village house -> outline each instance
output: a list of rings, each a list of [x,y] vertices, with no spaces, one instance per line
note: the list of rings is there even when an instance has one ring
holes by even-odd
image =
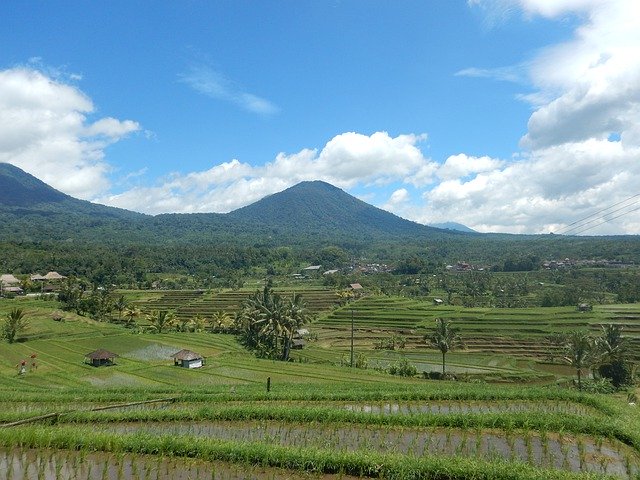
[[[4,274],[0,276],[0,295],[5,294],[20,295],[23,293],[23,289],[21,287],[21,281],[11,274]]]
[[[176,353],[171,356],[174,360],[174,365],[189,369],[194,368],[201,368],[204,364],[204,360],[203,356],[195,352],[185,349],[183,349]]]

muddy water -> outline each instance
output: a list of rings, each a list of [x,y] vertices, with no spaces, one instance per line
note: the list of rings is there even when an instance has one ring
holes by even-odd
[[[209,462],[171,458],[159,458],[151,456],[116,454],[89,452],[85,453],[57,450],[0,450],[0,479],[5,480],[182,480],[350,480],[355,480],[355,476],[325,475],[302,472],[294,472],[279,469],[230,464],[219,462]]]
[[[426,428],[385,428],[373,426],[348,425],[284,424],[276,422],[257,421],[253,422],[186,422],[159,423],[122,423],[105,425],[100,427],[111,432],[129,433],[138,432],[161,435],[182,435],[248,442],[261,442],[293,447],[314,447],[341,451],[372,450],[384,453],[394,453],[418,457],[426,455],[460,455],[488,459],[500,459],[524,461],[537,466],[580,472],[596,472],[614,475],[624,478],[633,478],[640,470],[640,460],[634,451],[620,442],[582,435],[561,435],[556,433],[520,432],[508,432],[497,430],[432,429]]]

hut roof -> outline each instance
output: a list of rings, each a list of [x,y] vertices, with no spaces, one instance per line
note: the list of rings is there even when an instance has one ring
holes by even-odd
[[[354,283],[349,285],[352,290],[359,290],[363,289],[362,285],[358,283]]]
[[[47,278],[37,273],[31,275],[30,278],[33,281],[40,281],[47,280]]]
[[[52,271],[50,272],[49,272],[43,277],[46,278],[48,280],[58,280],[68,278],[64,276],[59,274],[58,272]]]
[[[92,360],[104,360],[118,357],[120,356],[116,354],[108,351],[104,349],[99,349],[85,355],[85,358],[88,358]]]
[[[21,283],[19,279],[17,279],[14,275],[10,274],[4,274],[0,276],[0,283],[4,284],[5,285],[10,285],[19,284]]]
[[[199,354],[195,352],[185,349],[183,349],[176,353],[171,356],[173,358],[177,360],[185,360],[189,361],[193,360],[202,359],[203,357]]]

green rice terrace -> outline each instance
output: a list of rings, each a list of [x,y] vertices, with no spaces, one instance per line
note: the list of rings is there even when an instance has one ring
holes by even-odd
[[[640,304],[594,306],[593,311],[579,312],[574,307],[513,309],[467,308],[398,297],[368,296],[338,307],[336,292],[318,287],[301,292],[316,317],[306,328],[312,333],[303,349],[294,351],[290,362],[260,359],[247,352],[233,335],[206,331],[151,333],[144,328],[130,329],[119,323],[99,322],[60,309],[58,302],[29,299],[0,300],[0,317],[19,304],[30,323],[15,343],[0,342],[0,478],[5,479],[315,479],[545,479],[640,478],[640,420],[633,390],[608,395],[584,393],[570,387],[576,371],[561,363],[559,351],[546,341],[550,335],[580,329],[597,332],[603,323],[621,323],[636,349],[640,334]],[[183,318],[208,317],[222,310],[234,314],[251,290],[232,291],[122,292],[143,311],[170,310]],[[437,318],[449,318],[459,329],[465,346],[447,354],[447,370],[457,374],[458,381],[426,380],[421,373],[440,369],[441,355],[422,340]],[[185,348],[204,357],[202,368],[178,368],[171,357]],[[404,359],[416,366],[418,375],[407,377],[388,374],[388,367]],[[101,348],[117,355],[108,366],[93,366],[86,355]],[[352,321],[355,353],[362,368],[349,368]],[[402,347],[379,348],[386,340],[403,336]]]

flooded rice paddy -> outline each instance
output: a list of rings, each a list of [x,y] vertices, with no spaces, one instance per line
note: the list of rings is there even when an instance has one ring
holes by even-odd
[[[13,449],[9,450],[0,450],[0,478],[7,480],[134,480],[355,480],[356,477],[303,472],[294,472],[280,469],[220,462],[208,462],[189,459],[158,457],[143,455],[117,454],[94,452],[83,452],[56,450]]]
[[[203,437],[244,442],[258,442],[289,447],[308,447],[328,449],[334,451],[374,451],[382,453],[393,453],[415,457],[430,455],[464,456],[492,460],[507,460],[527,462],[538,467],[552,468],[576,472],[595,472],[613,475],[623,478],[634,478],[640,471],[640,464],[637,454],[629,447],[618,441],[589,436],[527,431],[507,431],[483,429],[469,430],[453,428],[397,428],[356,425],[293,424],[267,421],[237,422],[226,421],[222,422],[120,423],[110,424],[100,427],[111,432]]]

